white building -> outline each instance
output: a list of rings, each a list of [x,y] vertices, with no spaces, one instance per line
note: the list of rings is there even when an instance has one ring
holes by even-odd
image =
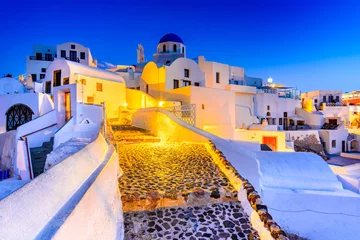
[[[301,94],[301,97],[302,103],[306,100],[311,99],[314,105],[315,105],[316,109],[319,109],[321,105],[321,103],[329,103],[333,104],[337,103],[341,104],[342,100],[342,91],[340,90],[315,90],[317,91],[306,92]]]
[[[34,82],[39,81],[41,82],[45,77],[47,68],[54,59],[61,58],[90,66],[96,66],[96,60],[93,59],[89,48],[87,48],[80,44],[72,42],[69,42],[57,45],[56,47],[52,46],[34,45],[32,55],[26,58],[26,77],[31,76]]]
[[[60,102],[64,107],[58,110],[58,114],[59,122],[66,122],[72,116],[79,118],[83,115],[83,104],[95,104],[99,105],[104,102],[106,103],[107,118],[114,118],[118,117],[118,108],[125,105],[126,100],[125,91],[125,81],[121,76],[115,73],[64,59],[56,59],[49,67],[43,83],[43,88],[44,92],[53,94],[54,98],[54,102],[57,107]],[[76,121],[81,121],[82,117]]]

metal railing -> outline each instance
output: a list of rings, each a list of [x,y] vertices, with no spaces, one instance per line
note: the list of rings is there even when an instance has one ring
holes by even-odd
[[[176,106],[168,108],[163,108],[165,109],[171,113],[185,122],[191,125],[196,126],[196,104],[186,104],[188,105],[184,105]]]
[[[53,61],[54,59],[54,57],[41,57],[33,56],[29,56],[29,60],[33,60],[46,61]]]
[[[327,104],[325,105],[330,107],[333,106],[347,106],[347,104],[340,102],[327,102],[322,104]]]
[[[246,85],[245,80],[243,79],[230,79],[229,82],[229,84],[236,85]]]

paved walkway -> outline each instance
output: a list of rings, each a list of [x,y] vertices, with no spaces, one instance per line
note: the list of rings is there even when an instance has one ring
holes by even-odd
[[[120,140],[118,144],[119,162],[124,174],[119,180],[119,187],[122,197],[125,220],[125,239],[250,239],[258,239],[256,231],[252,229],[248,217],[244,212],[237,198],[237,194],[227,178],[214,163],[204,144],[197,143],[151,142],[133,142]],[[122,129],[113,127],[115,136],[123,136],[127,134]]]
[[[343,157],[339,155],[333,155],[333,157],[332,155],[328,161],[327,159],[327,163],[330,164],[340,166],[346,166],[358,163],[360,163],[360,160],[351,158]]]

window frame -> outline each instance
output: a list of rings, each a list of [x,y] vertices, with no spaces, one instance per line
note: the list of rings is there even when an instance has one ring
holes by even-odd
[[[186,78],[190,78],[190,69],[184,69],[184,77]]]
[[[85,52],[80,52],[80,58],[81,60],[85,60],[86,57]]]
[[[96,91],[101,92],[103,92],[103,84],[102,83],[98,83],[97,81],[96,86]]]

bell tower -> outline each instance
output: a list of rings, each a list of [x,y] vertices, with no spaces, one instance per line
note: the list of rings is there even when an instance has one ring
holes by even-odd
[[[144,49],[142,45],[143,44],[138,44],[137,53],[137,63],[143,63],[145,62],[144,53]]]

